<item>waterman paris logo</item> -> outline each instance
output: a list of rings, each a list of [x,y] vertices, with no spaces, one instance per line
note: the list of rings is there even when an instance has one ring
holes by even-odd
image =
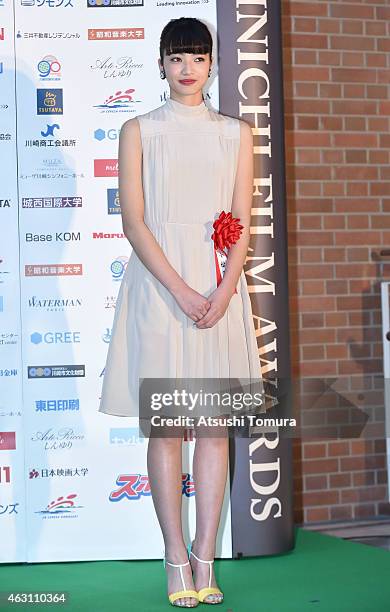
[[[78,208],[82,207],[82,197],[78,196],[64,196],[60,197],[37,197],[32,198],[22,197],[22,208],[51,208]]]
[[[28,307],[37,310],[44,310],[48,312],[62,312],[66,310],[78,308],[82,306],[82,300],[79,298],[38,298],[37,296],[33,296],[28,299]]]
[[[63,89],[37,89],[37,115],[50,115],[48,114],[63,115]]]

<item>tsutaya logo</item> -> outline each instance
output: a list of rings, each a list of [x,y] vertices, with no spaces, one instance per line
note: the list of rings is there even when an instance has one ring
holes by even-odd
[[[121,211],[119,195],[119,190],[114,188],[108,188],[107,191],[107,210],[108,214],[121,214]]]
[[[63,89],[37,89],[37,115],[46,115],[50,114],[61,115],[63,114]]]
[[[40,277],[53,276],[79,276],[83,274],[82,264],[26,264],[25,267],[25,277],[36,276]]]
[[[118,177],[118,159],[94,159],[94,177]]]

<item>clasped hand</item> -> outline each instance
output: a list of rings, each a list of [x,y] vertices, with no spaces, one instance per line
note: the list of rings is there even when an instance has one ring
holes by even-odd
[[[233,291],[221,285],[206,298],[188,286],[177,294],[175,298],[178,304],[183,311],[190,319],[194,321],[195,326],[199,329],[211,328],[223,317],[229,304]]]

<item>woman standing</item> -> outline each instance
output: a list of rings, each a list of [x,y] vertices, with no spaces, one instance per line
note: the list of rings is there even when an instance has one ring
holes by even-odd
[[[169,22],[161,33],[159,65],[161,78],[167,79],[171,96],[162,106],[128,121],[122,127],[119,146],[119,185],[123,230],[133,249],[119,292],[107,360],[99,411],[117,416],[138,416],[138,378],[260,378],[260,366],[250,301],[243,267],[248,249],[253,183],[253,146],[251,129],[246,123],[208,108],[203,100],[202,90],[211,74],[212,38],[206,25],[194,18],[180,18]],[[228,438],[226,428],[220,427],[215,437],[197,436],[194,454],[193,476],[196,488],[196,535],[187,553],[181,525],[182,473],[181,465],[182,435],[150,435],[148,447],[148,471],[153,501],[164,539],[169,601],[176,606],[194,607],[200,602],[221,603],[224,596],[217,586],[213,570],[216,539],[226,482],[228,462]],[[213,240],[213,224],[222,210],[240,222],[240,236],[229,248],[225,271],[218,277]]]

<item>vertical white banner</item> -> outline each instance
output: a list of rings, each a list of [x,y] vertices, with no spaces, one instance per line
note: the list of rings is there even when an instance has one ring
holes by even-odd
[[[207,23],[216,38],[216,1],[169,2],[140,0],[119,5],[111,0],[15,0],[15,33],[10,29],[13,20],[11,4],[0,8],[9,17],[8,34],[0,44],[9,46],[9,91],[17,93],[0,112],[0,120],[6,118],[11,141],[1,142],[7,161],[3,170],[9,184],[2,198],[12,200],[9,209],[0,209],[1,225],[6,255],[0,265],[0,288],[7,333],[15,333],[16,343],[1,355],[2,367],[16,372],[6,378],[12,404],[21,406],[21,372],[23,378],[25,462],[24,475],[22,447],[12,451],[20,463],[17,496],[27,528],[27,537],[9,531],[9,542],[2,552],[4,562],[23,560],[34,562],[100,559],[145,559],[162,557],[163,542],[152,501],[146,469],[147,440],[139,439],[135,420],[97,413],[103,373],[117,294],[131,249],[122,232],[117,177],[118,134],[124,121],[159,106],[168,94],[167,82],[159,79],[158,63],[160,34],[168,20],[183,16],[198,17]],[[185,523],[186,540],[194,533],[194,489],[191,470],[193,441],[184,441],[183,466],[183,517],[189,512],[189,523]],[[218,545],[221,556],[231,556],[229,489],[227,485]],[[19,308],[6,309],[14,291],[19,306],[18,250],[20,245],[20,262],[22,338],[20,331]],[[207,93],[213,107],[218,109],[218,84],[214,77]],[[26,549],[16,554],[15,542],[26,542]],[[15,118],[17,123],[18,166],[15,157]],[[23,367],[16,361],[22,346]],[[24,485],[27,491],[27,505],[21,497]],[[17,231],[17,201],[19,205],[19,241]],[[1,515],[1,521],[18,519]]]
[[[14,15],[12,0],[0,0],[0,199],[0,531],[1,535],[0,562],[20,562],[26,559],[26,530],[24,443],[23,424],[20,307],[18,216],[15,92]]]

